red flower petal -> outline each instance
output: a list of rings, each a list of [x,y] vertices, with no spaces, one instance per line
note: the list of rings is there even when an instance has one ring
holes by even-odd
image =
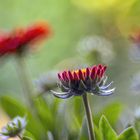
[[[63,80],[60,73],[58,73],[58,78],[61,80]]]
[[[97,66],[94,66],[91,71],[91,76],[90,74],[91,79],[94,79],[96,77],[97,71]]]
[[[68,72],[68,76],[69,80],[73,80],[73,76],[71,72],[69,70]]]
[[[74,80],[79,80],[79,78],[76,72],[74,72],[73,76],[74,74]]]
[[[67,74],[65,70],[62,74],[62,76],[64,80],[64,81],[68,81],[69,80]]]
[[[101,70],[98,66],[97,71],[97,76],[100,77],[101,71]]]
[[[103,68],[104,72],[106,71],[107,67],[108,66],[104,66]]]
[[[105,69],[101,69],[100,77],[102,77],[103,76],[105,71],[103,70]]]
[[[26,29],[22,35],[21,40],[21,44],[26,44],[33,41],[38,41],[40,38],[48,36],[50,33],[50,27],[46,24],[39,24],[35,25],[31,27],[27,28],[27,31]]]
[[[86,68],[86,77],[89,77],[90,73],[90,69],[88,68]]]
[[[102,69],[103,66],[100,64],[97,66],[99,69]]]
[[[44,37],[48,37],[49,34],[50,36],[50,26],[49,28],[48,24],[44,23],[45,24],[40,23],[38,24],[31,26],[33,27],[29,27],[26,29],[19,29],[13,32],[8,34],[4,34],[0,35],[0,55],[15,53],[18,53],[20,51],[24,51],[25,49],[25,45],[26,47],[29,43],[31,43],[29,44],[34,43],[38,41]]]
[[[84,76],[81,70],[79,70],[78,73],[79,79],[83,80],[84,78]]]

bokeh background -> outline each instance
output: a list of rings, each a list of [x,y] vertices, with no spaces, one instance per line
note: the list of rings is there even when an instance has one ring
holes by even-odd
[[[117,88],[115,92],[112,96],[106,97],[91,96],[94,98],[92,103],[94,107],[95,112],[98,112],[105,104],[109,104],[113,102],[119,102],[125,107],[124,111],[129,110],[133,111],[136,107],[140,106],[140,78],[139,74],[140,70],[140,51],[130,38],[136,32],[140,29],[140,0],[123,0],[100,0],[96,1],[90,0],[28,0],[0,0],[0,30],[9,31],[15,28],[25,26],[31,25],[35,22],[45,20],[51,25],[52,31],[52,36],[37,47],[37,50],[27,56],[26,61],[31,78],[35,88],[35,82],[40,76],[52,71],[60,71],[66,69],[75,69],[87,66],[91,66],[100,63],[102,63],[108,66],[107,73],[110,81],[114,81],[113,85]],[[16,64],[13,57],[8,60],[2,59],[0,61],[0,96],[4,96],[7,95],[20,100],[24,103],[21,85],[18,76],[17,77]],[[55,97],[50,94],[43,94],[44,98],[48,101]],[[64,101],[62,99],[62,103],[71,102],[70,100]]]
[[[1,19],[0,26],[2,31],[5,30],[7,31],[16,28],[30,25],[37,21],[45,20],[51,25],[53,32],[52,37],[43,44],[39,46],[40,48],[34,54],[29,56],[26,60],[28,63],[29,70],[32,77],[34,79],[38,78],[40,75],[52,70],[62,70],[67,68],[76,67],[81,67],[86,64],[79,60],[82,55],[78,53],[77,48],[80,41],[87,37],[98,36],[104,38],[111,43],[114,53],[115,57],[109,64],[108,72],[110,80],[113,80],[116,88],[116,93],[112,96],[116,98],[114,99],[119,99],[124,102],[135,105],[137,99],[130,89],[131,82],[133,75],[139,72],[139,64],[131,60],[129,54],[129,49],[131,46],[129,38],[133,32],[139,29],[140,24],[139,17],[139,9],[140,2],[137,0],[124,1],[110,0],[112,1],[107,0],[103,2],[101,0],[96,2],[81,0],[76,1],[64,0],[57,1],[55,0],[36,0],[32,1],[22,0],[16,1],[18,0],[7,0],[1,1],[0,8]],[[1,73],[0,82],[0,91],[1,95],[9,94],[13,95],[17,98],[20,98],[21,92],[19,81],[16,75],[15,66],[14,62],[12,59],[9,61],[1,62],[0,73]],[[90,64],[91,66],[97,63],[93,60]]]

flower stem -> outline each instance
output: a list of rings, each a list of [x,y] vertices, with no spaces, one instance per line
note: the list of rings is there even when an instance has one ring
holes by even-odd
[[[18,134],[19,139],[22,140],[22,137],[19,135]]]
[[[85,109],[87,121],[88,128],[89,138],[91,140],[95,140],[95,136],[93,131],[94,131],[93,123],[92,119],[92,115],[90,107],[87,96],[87,94],[83,94],[82,97]]]
[[[28,106],[29,106],[29,108],[33,110],[34,102],[32,97],[33,95],[33,91],[31,83],[29,79],[28,72],[27,74],[26,66],[24,61],[24,57],[20,56],[19,56],[16,58],[17,62],[17,68],[20,80],[22,84],[23,89],[25,98],[26,98]]]

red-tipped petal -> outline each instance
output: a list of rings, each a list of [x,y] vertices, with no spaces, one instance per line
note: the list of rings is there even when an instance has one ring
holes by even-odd
[[[60,72],[59,74],[58,72],[58,77],[61,81],[62,79]]]
[[[90,69],[88,68],[86,68],[86,77],[89,77],[90,73]]]
[[[97,73],[98,77],[101,78],[102,71],[103,70],[98,68]]]
[[[63,71],[62,76],[63,80],[65,81],[66,80],[65,77],[65,73]]]
[[[107,68],[107,66],[105,66],[103,67],[104,71],[105,72]]]
[[[68,76],[69,80],[73,80],[73,76],[71,72],[69,70],[68,72]]]
[[[98,66],[99,69],[102,69],[103,66],[100,64]]]
[[[64,81],[67,81],[68,79],[66,71],[65,71],[62,73],[62,77]]]
[[[97,74],[99,77],[101,70],[99,67],[97,70]]]
[[[100,78],[101,77],[104,75],[104,74],[107,68],[105,65],[101,70]]]
[[[74,80],[79,80],[78,76],[76,72],[74,72]]]
[[[90,76],[93,80],[96,76],[97,70],[97,68],[98,67],[94,66],[91,71],[91,74]]]
[[[83,80],[83,74],[81,70],[79,70],[78,73],[80,79]]]
[[[101,79],[104,74],[104,70],[102,68],[100,75]]]
[[[69,80],[68,74],[65,70],[65,76],[66,80]]]

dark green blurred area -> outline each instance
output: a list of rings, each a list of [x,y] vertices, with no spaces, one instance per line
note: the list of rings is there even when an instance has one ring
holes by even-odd
[[[118,18],[118,14],[120,14],[118,9],[108,8],[105,12],[96,10],[92,12],[87,11],[73,4],[73,2],[69,0],[29,0],[0,0],[0,13],[1,17],[0,24],[1,30],[11,30],[14,28],[30,25],[37,21],[44,20],[48,21],[52,28],[53,32],[52,37],[44,42],[36,52],[28,56],[26,59],[29,71],[33,80],[37,78],[42,74],[48,72],[46,71],[65,69],[70,65],[64,60],[71,59],[76,61],[74,65],[81,66],[82,62],[74,60],[80,55],[77,52],[77,45],[81,38],[92,35],[99,35],[105,37],[112,42],[115,52],[116,56],[111,65],[110,63],[108,69],[109,81],[113,80],[116,91],[114,95],[110,97],[105,99],[104,102],[108,102],[110,100],[120,100],[127,103],[135,105],[139,103],[139,94],[136,98],[130,90],[130,87],[132,76],[139,71],[139,64],[134,63],[130,61],[128,53],[128,49],[130,45],[128,38],[129,34],[123,34],[124,31],[120,31],[121,27],[117,26],[116,22],[116,18]],[[1,95],[13,95],[18,98],[22,97],[22,91],[19,79],[18,80],[16,69],[16,64],[13,58],[10,60],[1,60],[1,64],[0,71],[1,74],[0,79],[0,91]],[[136,21],[136,27],[140,26],[139,25],[139,21],[137,20],[140,2],[137,0],[135,0],[130,8],[127,16],[130,22],[123,23],[122,19],[123,26],[131,26],[130,20],[132,17],[132,24],[134,27]],[[127,8],[127,2],[122,2],[123,5]],[[103,103],[102,97],[94,97],[102,101]],[[60,61],[64,61],[62,65]],[[121,17],[119,22],[121,24]],[[56,64],[60,63],[60,65]]]

